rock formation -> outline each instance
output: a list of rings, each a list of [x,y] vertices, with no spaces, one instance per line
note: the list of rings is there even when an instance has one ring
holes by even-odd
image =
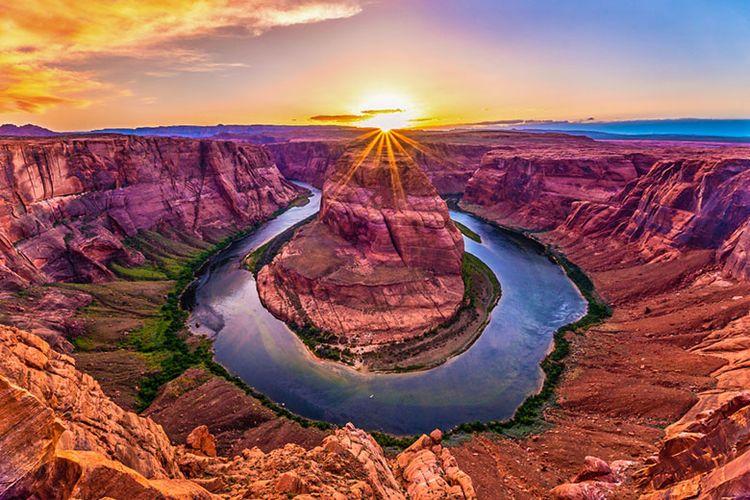
[[[350,424],[324,439],[321,445],[308,451],[292,443],[266,454],[257,448],[246,449],[232,458],[216,457],[215,440],[205,426],[197,427],[188,438],[188,447],[174,448],[161,428],[151,420],[123,411],[107,398],[94,380],[76,370],[72,358],[54,351],[35,335],[0,325],[0,354],[4,362],[0,369],[0,498],[60,498],[206,499],[215,497],[208,490],[223,497],[285,498],[303,494],[340,498],[432,498],[476,499],[470,478],[459,469],[449,451],[441,446],[439,433],[423,437],[391,463],[371,436]]]
[[[102,391],[98,383],[91,377],[76,370],[73,358],[55,351],[45,342],[36,336],[22,331],[0,326],[0,375],[10,383],[20,387],[53,414],[64,419],[65,430],[60,430],[55,441],[58,449],[92,451],[123,464],[148,478],[160,479],[172,477],[181,477],[170,442],[162,428],[151,420],[123,410],[111,401]]]
[[[344,338],[347,343],[365,345],[389,342],[421,334],[451,318],[462,300],[464,287],[461,272],[463,245],[461,234],[450,220],[447,208],[427,178],[405,153],[382,134],[369,148],[352,148],[328,171],[320,214],[316,221],[302,228],[258,276],[258,286],[263,303],[277,316],[297,325],[310,325]]]
[[[229,233],[265,218],[294,199],[300,191],[282,177],[265,151],[257,146],[239,146],[230,142],[114,136],[76,137],[63,138],[10,140],[0,141],[0,164],[5,173],[0,184],[0,275],[2,286],[19,285],[34,279],[41,281],[94,281],[111,279],[112,274],[106,265],[113,260],[137,264],[144,258],[122,241],[143,229],[162,229],[185,232],[209,240],[215,240]]]
[[[441,440],[424,435],[412,446],[397,456],[392,463],[386,459],[380,446],[365,432],[349,424],[325,438],[321,445],[308,451],[299,446],[290,444],[266,454],[257,448],[247,449],[233,458],[211,458],[193,454],[188,451],[182,452],[179,461],[187,475],[214,492],[229,496],[276,499],[301,496],[305,498],[364,499],[372,498],[393,500],[464,499],[476,499],[471,479],[457,467],[456,462],[448,449],[441,446]]]

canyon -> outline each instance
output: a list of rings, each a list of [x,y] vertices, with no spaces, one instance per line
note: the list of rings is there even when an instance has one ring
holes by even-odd
[[[750,461],[746,445],[748,431],[748,327],[750,323],[750,149],[740,146],[648,142],[607,142],[563,135],[502,132],[410,132],[404,146],[417,165],[397,159],[405,198],[396,197],[388,170],[365,164],[347,180],[347,167],[354,161],[344,139],[287,141],[261,147],[247,142],[123,136],[76,136],[0,140],[4,176],[0,185],[0,305],[1,325],[0,496],[22,497],[29,493],[89,498],[118,494],[135,498],[223,496],[368,498],[714,498],[739,496],[750,489]],[[128,336],[96,317],[96,307],[128,317],[123,296],[122,268],[155,270],[152,230],[190,250],[205,250],[229,234],[267,219],[303,194],[287,177],[323,186],[325,201],[320,218],[299,232],[258,275],[269,308],[293,321],[296,313],[278,302],[279,281],[302,297],[304,309],[322,328],[353,337],[364,325],[375,325],[370,342],[385,331],[398,337],[424,331],[457,307],[463,293],[460,269],[463,245],[438,194],[461,194],[459,206],[499,225],[515,228],[563,253],[586,272],[614,314],[605,322],[565,334],[571,348],[554,404],[545,406],[542,425],[513,436],[481,431],[445,440],[440,432],[422,436],[400,453],[383,449],[367,433],[350,425],[332,429],[312,429],[269,409],[259,398],[202,365],[190,366],[162,386],[141,416],[117,377],[141,379],[155,370],[147,355],[134,373],[125,363],[111,366],[119,350],[86,352],[70,344],[97,320],[102,330],[119,332],[106,342],[117,344]],[[300,256],[353,263],[344,277],[353,285],[378,275],[351,277],[368,262],[398,274],[394,307],[416,307],[420,314],[402,314],[401,331],[380,312],[363,322],[347,309],[348,326],[317,313],[321,303],[357,304],[358,294],[337,297],[326,265],[317,269]],[[434,274],[428,293],[443,298],[440,308],[405,302],[403,286],[417,286],[413,271]],[[171,281],[136,282],[138,300],[161,304]],[[404,215],[391,213],[398,198],[406,201]],[[111,367],[100,378],[102,361],[92,362],[103,353]],[[424,241],[442,252],[425,252]]]

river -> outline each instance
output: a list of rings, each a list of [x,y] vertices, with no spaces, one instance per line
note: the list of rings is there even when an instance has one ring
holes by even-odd
[[[318,211],[321,192],[305,184],[314,194],[307,206],[292,208],[216,256],[197,280],[190,323],[193,333],[213,335],[216,360],[251,386],[292,411],[306,417],[340,424],[351,422],[362,428],[400,434],[427,432],[435,428],[447,429],[466,421],[507,419],[531,392],[538,390],[544,378],[539,364],[550,348],[554,330],[585,315],[586,302],[561,269],[542,254],[533,242],[498,229],[464,212],[452,211],[450,216],[481,235],[482,244],[465,238],[466,251],[476,255],[494,271],[502,286],[502,296],[481,336],[467,351],[430,370],[398,374],[363,374],[343,365],[314,359],[294,333],[267,311],[260,302],[253,275],[241,267],[242,257],[284,230]]]

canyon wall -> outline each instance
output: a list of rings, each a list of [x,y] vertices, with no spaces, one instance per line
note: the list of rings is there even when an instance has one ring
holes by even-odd
[[[689,250],[707,250],[716,252],[717,260],[729,275],[742,279],[749,279],[747,255],[748,229],[750,222],[750,159],[714,157],[710,157],[660,160],[644,175],[625,186],[620,194],[604,202],[582,201],[576,203],[568,218],[553,232],[552,239],[570,245],[573,241],[603,244],[611,248],[627,247],[633,257],[647,261],[676,259]]]
[[[315,222],[301,229],[268,266],[261,270],[258,277],[258,286],[263,303],[276,315],[298,325],[312,325],[342,337],[347,344],[368,345],[389,342],[420,334],[449,319],[456,311],[463,297],[464,287],[461,272],[463,241],[460,233],[450,220],[447,207],[418,166],[409,160],[403,152],[394,151],[392,164],[384,155],[373,154],[363,159],[361,147],[352,147],[327,173],[320,215]]]
[[[289,179],[293,179],[308,183],[321,190],[325,180],[325,174],[329,167],[337,162],[345,152],[347,144],[339,141],[319,142],[294,141],[283,143],[269,144],[265,146],[270,153],[275,163],[284,176]]]
[[[112,275],[106,264],[115,259],[127,264],[137,264],[143,261],[142,255],[124,245],[123,240],[145,229],[181,232],[212,241],[267,217],[299,195],[299,190],[283,178],[266,151],[259,147],[218,141],[114,136],[43,139],[7,140],[0,142],[0,164],[4,174],[0,182],[0,274],[4,286],[24,284],[30,281],[97,281],[110,279]]]
[[[618,193],[624,185],[642,175],[656,161],[655,157],[643,154],[619,154],[605,151],[593,152],[562,151],[524,154],[517,151],[494,150],[484,156],[478,169],[467,183],[461,203],[465,207],[494,219],[501,219],[511,226],[539,229],[551,229],[566,219],[574,202],[583,200],[594,201],[605,201]]]
[[[400,140],[405,152],[424,172],[441,195],[462,193],[466,183],[477,168],[483,155],[491,148],[487,145],[479,144],[466,144],[434,141],[418,142],[408,138]],[[303,141],[294,141],[285,143],[270,144],[266,145],[278,167],[285,177],[307,182],[319,188],[323,187],[326,171],[340,159],[349,145],[350,141],[311,142]]]
[[[614,317],[573,340],[573,366],[558,392],[561,409],[547,417],[558,429],[523,443],[531,461],[541,458],[569,471],[569,482],[550,491],[553,498],[630,498],[643,493],[647,499],[736,497],[750,490],[750,462],[747,451],[748,420],[747,327],[750,316],[748,257],[750,243],[750,149],[739,147],[709,147],[698,145],[599,144],[597,152],[560,149],[521,152],[504,149],[489,152],[467,186],[461,206],[502,224],[544,231],[534,236],[559,248],[591,275],[599,291],[614,308]],[[605,454],[610,464],[579,452],[581,440],[592,440],[585,454]],[[664,433],[654,432],[653,421],[675,422]],[[585,471],[576,475],[569,459],[578,454]],[[550,485],[549,479],[542,475],[535,480]],[[620,474],[625,463],[631,472]]]

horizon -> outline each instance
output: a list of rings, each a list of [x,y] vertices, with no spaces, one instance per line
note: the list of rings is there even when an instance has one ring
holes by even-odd
[[[82,2],[64,8],[52,2],[4,6],[0,29],[8,33],[0,40],[0,123],[33,123],[52,130],[70,131],[163,126],[184,123],[199,126],[232,123],[418,128],[453,126],[519,119],[582,122],[593,116],[599,122],[679,119],[696,116],[714,120],[750,117],[750,105],[744,97],[750,84],[750,13],[740,0],[682,2],[659,0],[643,5],[617,5],[585,0],[573,6],[547,0],[492,2],[488,0],[415,0],[407,3],[390,0],[248,0],[241,2],[214,0],[197,5],[179,0],[130,0],[105,7]]]
[[[453,123],[438,125],[416,126],[404,127],[399,130],[416,131],[479,130],[555,132],[571,133],[588,131],[592,133],[606,133],[602,127],[594,128],[590,126],[620,126],[649,124],[654,125],[717,123],[740,124],[746,126],[728,135],[719,134],[714,137],[736,137],[741,138],[750,137],[750,118],[714,118],[682,117],[678,118],[633,119],[625,120],[598,120],[594,119],[578,120],[534,120],[514,119],[490,120],[479,122]],[[370,130],[380,128],[376,126],[349,124],[323,123],[210,123],[205,124],[185,123],[172,123],[153,125],[140,125],[132,127],[119,126],[74,130],[53,130],[33,122],[21,123],[0,123],[0,127],[15,127],[19,129],[26,127],[37,127],[58,134],[72,134],[105,133],[120,131],[140,131],[175,128],[194,128],[271,127],[287,128],[291,127],[308,128],[355,129]],[[709,136],[705,133],[651,132],[633,132],[632,135],[682,135]],[[614,134],[626,136],[630,134],[623,132]]]

